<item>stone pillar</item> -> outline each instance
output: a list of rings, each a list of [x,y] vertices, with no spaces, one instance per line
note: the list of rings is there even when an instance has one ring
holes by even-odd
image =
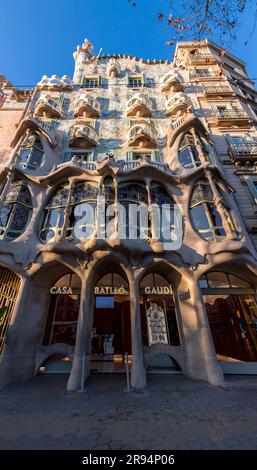
[[[201,291],[196,280],[194,279],[187,280],[183,278],[180,283],[178,291],[178,302],[182,327],[182,343],[184,360],[183,371],[186,375],[192,378],[206,381],[211,384],[220,386],[224,384],[224,377],[220,366],[217,360],[207,316],[202,299]]]
[[[213,198],[222,221],[222,224],[227,235],[228,240],[229,239],[235,239],[235,237],[232,232],[229,224],[224,212],[224,208],[222,204],[222,197],[219,193],[216,186],[212,176],[209,170],[205,170],[205,175],[208,180],[213,193],[214,198]]]
[[[72,366],[67,386],[67,391],[74,391],[80,388],[81,384],[83,363],[83,357],[85,353],[85,367],[84,374],[85,382],[88,377],[90,372],[90,362],[91,340],[91,322],[90,320],[92,307],[91,284],[89,281],[89,276],[87,276],[82,280],[81,289],[80,306],[77,329],[75,349]]]
[[[131,383],[132,387],[135,389],[144,389],[146,386],[146,373],[143,360],[142,339],[140,314],[139,293],[138,281],[131,272],[128,276],[129,281],[130,295],[130,304],[131,326],[132,355]]]

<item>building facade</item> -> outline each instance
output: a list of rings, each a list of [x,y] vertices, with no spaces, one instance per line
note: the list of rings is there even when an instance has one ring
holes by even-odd
[[[1,351],[0,384],[25,380],[42,371],[68,371],[67,389],[76,390],[92,371],[125,371],[125,357],[129,358],[132,386],[137,390],[147,385],[147,372],[153,370],[179,370],[189,377],[218,385],[224,384],[224,373],[257,373],[257,308],[256,304],[257,270],[257,170],[257,94],[242,61],[210,42],[178,43],[173,61],[145,60],[129,56],[95,56],[90,42],[86,39],[74,54],[75,66],[73,80],[66,76],[44,76],[36,86],[27,108],[12,135],[10,163],[2,168],[0,247]],[[158,232],[155,214],[164,222],[168,207],[170,233]],[[144,223],[139,215],[141,206],[147,209]],[[129,218],[131,205],[137,210],[132,223]],[[93,217],[88,218],[84,207],[89,208]],[[123,209],[124,218],[119,218],[119,207]]]

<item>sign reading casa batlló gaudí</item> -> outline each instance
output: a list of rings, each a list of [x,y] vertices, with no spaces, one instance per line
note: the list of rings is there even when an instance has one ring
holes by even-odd
[[[73,78],[44,75],[33,90],[18,90],[4,77],[0,76],[0,156],[1,160],[0,233],[0,385],[23,381],[35,375],[56,371],[67,373],[67,390],[77,390],[92,371],[123,372],[128,357],[132,388],[141,389],[147,387],[147,372],[154,370],[179,371],[187,376],[222,386],[224,373],[257,374],[257,308],[256,304],[257,270],[257,94],[242,61],[210,41],[177,43],[174,60],[147,60],[126,55],[95,55],[93,46],[87,38],[74,54],[75,67]]]

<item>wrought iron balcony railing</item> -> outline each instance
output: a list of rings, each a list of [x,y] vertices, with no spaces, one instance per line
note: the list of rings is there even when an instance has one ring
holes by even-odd
[[[229,149],[228,151],[231,158],[234,162],[242,163],[247,162],[247,161],[252,162],[257,160],[257,142],[255,143],[248,143],[230,144]]]

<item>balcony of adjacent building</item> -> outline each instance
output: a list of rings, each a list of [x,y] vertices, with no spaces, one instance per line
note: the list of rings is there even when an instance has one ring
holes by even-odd
[[[227,96],[231,97],[236,96],[236,95],[232,88],[227,84],[205,84],[203,87],[203,91],[206,98],[209,99],[216,99],[220,97],[227,97]]]
[[[216,126],[223,128],[237,127],[246,128],[250,128],[253,122],[251,117],[248,114],[248,113],[241,108],[231,107],[227,107],[222,105],[218,105],[214,111],[214,122]]]
[[[183,90],[183,86],[181,82],[181,78],[177,71],[173,70],[171,70],[165,75],[160,79],[161,89],[162,92],[176,92],[181,91]]]
[[[89,124],[81,123],[82,124],[77,123],[70,129],[68,137],[68,144],[70,148],[86,149],[95,147],[99,144],[98,143],[99,138],[97,133],[94,128],[90,125]]]
[[[99,117],[100,113],[100,104],[95,97],[86,95],[81,95],[78,99],[75,104],[74,112],[74,116],[77,117],[90,118],[94,118]]]
[[[142,122],[143,123],[137,123],[132,125],[129,130],[127,136],[128,147],[151,148],[156,148],[157,142],[158,134],[156,130],[151,124]]]
[[[238,166],[251,165],[255,164],[257,161],[257,141],[252,140],[251,142],[247,141],[245,141],[242,137],[237,143],[233,143],[233,142],[229,144],[228,153],[232,161]]]
[[[197,65],[214,64],[217,62],[217,58],[213,55],[209,53],[204,53],[196,50],[195,52],[190,52],[188,55],[188,61],[187,61],[189,65]]]
[[[172,96],[166,101],[165,108],[166,115],[171,116],[175,116],[179,117],[180,116],[189,108],[190,104],[190,102],[186,95],[182,92],[179,92]]]
[[[127,102],[127,116],[130,117],[150,117],[152,113],[152,107],[151,102],[148,96],[143,94],[144,93],[136,93],[135,95],[130,98]]]
[[[37,102],[36,102],[34,115],[37,117],[52,118],[61,118],[62,116],[62,106],[59,101],[53,98],[49,95],[47,95],[39,98]]]

